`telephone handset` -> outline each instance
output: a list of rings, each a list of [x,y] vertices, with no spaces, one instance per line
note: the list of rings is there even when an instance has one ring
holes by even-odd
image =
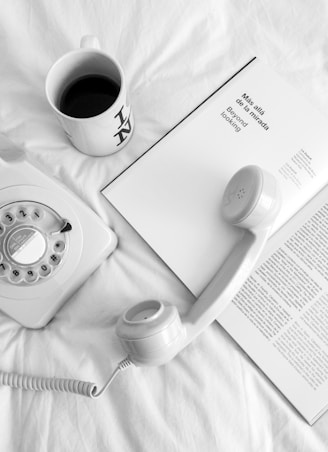
[[[10,144],[4,145],[2,141],[0,149],[0,310],[25,326],[31,328],[39,328],[45,326],[69,297],[116,247],[117,241],[116,235],[101,221],[99,217],[74,194],[58,182],[50,178],[26,160],[23,152]]]
[[[182,317],[175,306],[167,302],[152,300],[140,302],[123,313],[116,326],[116,332],[130,360],[138,366],[148,366],[165,364],[173,358],[209,325],[215,320],[233,298],[249,275],[256,263],[269,237],[280,207],[280,192],[275,178],[269,173],[254,165],[250,165],[240,169],[230,180],[224,192],[221,207],[221,214],[227,223],[244,230],[244,234],[216,274],[186,314]]]

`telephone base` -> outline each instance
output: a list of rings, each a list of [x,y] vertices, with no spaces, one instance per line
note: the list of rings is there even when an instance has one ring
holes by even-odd
[[[13,154],[0,148],[0,310],[24,326],[30,328],[40,328],[46,326],[67,299],[77,290],[115,248],[117,244],[117,238],[114,232],[103,223],[99,217],[74,194],[59,182],[51,178],[22,158],[22,154],[13,149]]]

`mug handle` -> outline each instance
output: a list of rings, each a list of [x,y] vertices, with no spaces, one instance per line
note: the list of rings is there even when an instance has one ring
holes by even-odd
[[[80,44],[80,48],[90,48],[100,50],[100,46],[99,41],[97,37],[93,35],[84,35],[81,39]]]

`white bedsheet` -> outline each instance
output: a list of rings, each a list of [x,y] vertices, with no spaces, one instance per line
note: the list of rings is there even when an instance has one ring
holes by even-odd
[[[125,356],[114,335],[115,321],[124,308],[144,299],[164,299],[177,304],[182,311],[194,300],[192,296],[98,192],[104,186],[248,60],[256,54],[292,83],[324,113],[328,114],[328,5],[325,0],[307,1],[183,0],[172,2],[161,0],[55,0],[15,0],[0,2],[0,131],[26,150],[30,157],[44,165],[49,174],[56,176],[90,205],[119,236],[119,247],[59,312],[54,321],[43,331],[29,331],[0,314],[0,369],[46,376],[53,375],[103,383],[118,361]],[[0,452],[75,451],[147,452],[202,451],[210,452],[326,451],[328,447],[328,416],[323,416],[312,428],[306,424],[219,326],[214,324],[171,363],[159,368],[130,369],[120,375],[103,397],[96,401],[73,395],[25,392],[0,387]],[[45,98],[44,81],[50,65],[64,53],[79,46],[80,37],[85,34],[97,34],[103,49],[119,59],[126,74],[136,124],[133,138],[123,151],[108,157],[94,158],[83,155],[69,144]]]

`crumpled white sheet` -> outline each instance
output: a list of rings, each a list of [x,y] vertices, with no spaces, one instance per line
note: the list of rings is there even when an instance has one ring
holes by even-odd
[[[28,331],[0,314],[0,366],[2,370],[82,379],[102,384],[124,354],[114,334],[116,320],[124,308],[144,299],[163,299],[176,303],[182,311],[194,301],[191,295],[99,193],[101,189],[255,54],[290,81],[324,113],[328,112],[327,26],[328,9],[326,0],[300,1],[186,0],[167,2],[163,0],[97,0],[79,0],[48,2],[44,0],[17,0],[1,3],[0,28],[0,131],[26,150],[29,156],[43,165],[49,174],[57,177],[93,208],[119,236],[119,247],[64,306],[50,325],[42,331]],[[0,387],[0,452],[77,451],[145,452],[239,451],[326,451],[328,446],[328,416],[323,416],[312,428],[306,424],[220,327],[214,324],[172,362],[159,368],[131,368],[119,376],[104,396],[96,401],[72,395],[27,392]],[[53,62],[64,53],[78,46],[83,34],[96,34],[104,50],[115,56],[121,63],[126,74],[136,125],[133,138],[123,151],[108,157],[92,158],[81,154],[69,144],[45,98],[44,83],[47,71]]]

